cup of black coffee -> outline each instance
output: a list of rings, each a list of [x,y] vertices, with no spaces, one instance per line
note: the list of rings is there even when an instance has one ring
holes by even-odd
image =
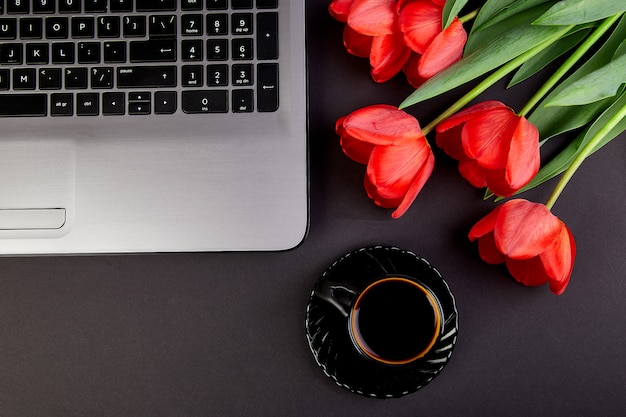
[[[359,288],[349,281],[336,281],[328,280],[321,282],[315,290],[317,295],[330,303],[345,317],[349,334],[354,348],[363,356],[384,365],[404,365],[409,364],[421,358],[429,352],[437,340],[442,330],[442,310],[436,297],[432,291],[415,277],[394,274],[380,277]]]

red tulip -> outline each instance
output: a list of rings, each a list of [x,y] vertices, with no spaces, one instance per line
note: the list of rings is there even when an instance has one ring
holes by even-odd
[[[367,165],[364,183],[368,195],[378,206],[397,209],[392,213],[392,218],[399,218],[407,211],[428,179],[434,167],[434,156],[417,120],[412,116],[395,107],[387,105],[373,105],[355,111],[337,121],[335,130],[341,139],[341,146],[345,154],[357,162]]]
[[[487,101],[468,108],[447,119],[438,125],[436,129],[437,134],[436,138],[437,144],[450,156],[459,161],[459,169],[463,177],[476,187],[488,187],[495,195],[507,197],[513,194],[525,185],[537,174],[540,165],[539,136],[538,129],[525,118],[517,115],[503,103],[495,101]]]
[[[357,56],[370,59],[372,78],[377,82],[386,82],[402,70],[412,85],[416,87],[437,73],[460,59],[467,39],[467,35],[460,21],[456,18],[450,26],[442,31],[442,16],[445,0],[333,0],[329,6],[329,12],[337,20],[346,23],[343,39],[348,52]]]
[[[570,280],[576,253],[575,241],[569,228],[543,204],[535,203],[522,199],[513,199],[497,207],[489,214],[473,226],[469,233],[469,239],[473,241],[478,240],[479,255],[486,262],[492,264],[505,263],[512,276],[518,281],[528,286],[537,286],[549,283],[550,290],[558,296],[564,292]]]

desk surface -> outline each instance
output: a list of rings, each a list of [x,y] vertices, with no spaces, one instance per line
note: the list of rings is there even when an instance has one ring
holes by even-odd
[[[363,168],[343,156],[333,129],[336,118],[375,102],[398,104],[411,90],[402,78],[378,86],[369,79],[367,62],[347,55],[341,43],[341,27],[326,14],[327,0],[309,1],[311,220],[309,236],[299,248],[283,253],[225,253],[95,257],[0,258],[0,413],[3,417],[142,416],[396,416],[619,416],[626,407],[626,334],[624,330],[626,287],[626,198],[626,138],[624,134],[586,162],[565,191],[553,211],[570,226],[577,240],[578,255],[570,286],[562,297],[553,296],[546,287],[528,289],[513,282],[502,269],[484,264],[465,236],[470,226],[494,206],[461,179],[454,163],[438,151],[434,174],[409,212],[399,220],[391,220],[390,211],[374,207],[362,189]],[[459,338],[451,362],[431,384],[414,394],[391,400],[366,399],[336,386],[316,365],[306,343],[304,328],[305,307],[313,282],[334,259],[353,249],[376,244],[397,245],[427,257],[443,274],[457,298],[460,320]],[[450,103],[446,97],[416,107],[411,111],[422,120],[430,119]],[[528,99],[524,86],[507,94],[507,103],[516,108]],[[530,199],[543,202],[551,190],[549,185],[526,195]],[[503,97],[503,87],[497,86],[483,96]]]

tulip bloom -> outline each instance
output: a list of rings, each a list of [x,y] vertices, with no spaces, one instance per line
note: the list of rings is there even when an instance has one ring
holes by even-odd
[[[344,44],[348,52],[360,57],[369,58],[372,78],[377,82],[385,82],[403,70],[412,86],[416,87],[426,80],[460,59],[467,39],[467,35],[460,21],[456,17],[450,26],[442,30],[442,17],[445,0],[333,0],[329,6],[329,12],[336,20],[346,23],[344,30]]]
[[[537,286],[549,283],[550,290],[558,296],[564,292],[569,282],[573,267],[576,251],[575,241],[569,228],[544,205],[521,199],[513,199],[497,207],[489,214],[473,226],[469,233],[469,240],[478,242],[480,256],[486,262],[492,264],[506,264],[508,270],[516,280],[528,286]]]
[[[373,105],[355,111],[337,121],[335,130],[341,139],[341,146],[345,154],[355,161],[367,166],[364,184],[369,197],[379,206],[387,208],[397,208],[392,214],[393,219],[401,217],[411,205],[431,174],[434,166],[434,156],[417,120],[405,112],[389,105]]]
[[[436,127],[436,143],[451,157],[459,161],[459,170],[463,177],[476,187],[487,187],[498,196],[508,197],[527,184],[537,173],[540,167],[539,136],[538,129],[525,118],[514,113],[512,109],[497,101],[487,101],[470,107],[445,120]]]

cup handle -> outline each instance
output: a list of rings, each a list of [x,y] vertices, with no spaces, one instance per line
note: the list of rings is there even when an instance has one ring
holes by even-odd
[[[353,285],[349,283],[326,280],[321,280],[315,288],[314,292],[319,297],[332,305],[345,317],[349,317],[351,308],[354,301],[357,297],[359,292]]]

